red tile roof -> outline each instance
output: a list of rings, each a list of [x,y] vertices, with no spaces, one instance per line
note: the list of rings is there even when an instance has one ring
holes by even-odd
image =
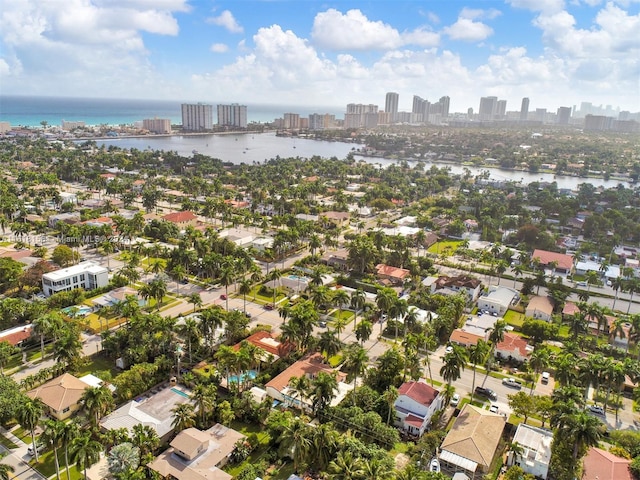
[[[423,405],[428,406],[438,397],[439,391],[435,390],[434,388],[423,382],[415,381],[409,381],[400,386],[398,390],[398,395],[405,395],[415,401]],[[422,426],[422,418],[420,424]]]
[[[568,270],[572,269],[573,263],[573,256],[559,253],[536,249],[533,253],[531,259],[539,259],[540,264],[546,266],[553,262],[557,262],[557,268]]]
[[[484,340],[484,338],[480,336],[470,333],[460,329],[455,329],[452,333],[450,337],[450,341],[456,343],[466,345],[476,345],[479,340]]]
[[[185,223],[198,218],[193,212],[189,211],[182,211],[180,212],[176,212],[168,214],[163,216],[162,219],[173,223]]]
[[[614,455],[611,453],[598,448],[591,448],[584,459],[582,480],[634,480],[629,469],[629,465],[631,461]]]
[[[563,315],[574,315],[579,312],[579,309],[576,304],[572,303],[574,302],[567,301],[564,306],[562,312]]]
[[[528,348],[528,342],[521,337],[515,334],[509,333],[505,333],[503,341],[496,345],[496,350],[505,352],[519,352],[522,357],[528,357],[531,352]]]
[[[377,274],[379,275],[383,275],[388,277],[397,279],[401,280],[405,278],[411,274],[409,270],[387,265],[383,264],[379,264],[376,266]]]
[[[293,345],[284,343],[277,342],[273,336],[269,332],[263,331],[258,331],[244,340],[252,344],[270,354],[279,356],[280,357],[285,356],[293,349]],[[236,351],[240,349],[242,341],[233,347]]]
[[[27,339],[31,336],[32,329],[31,325],[25,326],[22,330],[5,335],[0,337],[0,342],[5,341],[9,343],[14,346]]]
[[[266,387],[271,387],[280,392],[289,384],[291,378],[306,375],[314,377],[320,372],[324,372],[330,374],[337,374],[338,381],[342,381],[346,377],[345,373],[335,371],[331,366],[324,363],[324,359],[320,353],[315,353],[296,362],[266,384]]]
[[[407,424],[414,426],[418,428],[421,428],[424,422],[424,419],[416,416],[412,414],[408,414],[404,419],[404,423]]]

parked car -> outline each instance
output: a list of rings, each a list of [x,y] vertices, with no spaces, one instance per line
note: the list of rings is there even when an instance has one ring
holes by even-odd
[[[459,394],[455,393],[454,394],[451,399],[450,404],[451,406],[456,407],[459,405],[460,399],[461,399]]]
[[[496,405],[491,405],[489,409],[490,412],[497,414],[499,413],[499,407]]]
[[[319,327],[324,328],[328,327],[327,326],[327,322],[325,321],[319,321],[318,323]]]
[[[30,444],[27,450],[27,453],[31,456],[35,456],[35,452],[33,446],[33,444]],[[38,455],[39,454],[43,451],[44,445],[40,443],[36,442]]]
[[[271,303],[267,303],[269,304],[265,304],[264,307],[267,310],[273,310],[275,307],[275,305]]]
[[[488,388],[485,388],[479,386],[475,388],[474,394],[478,396],[484,397],[495,401],[498,398],[496,392]]]
[[[547,384],[549,383],[550,375],[548,372],[542,372],[541,381],[542,384]]]
[[[502,384],[511,388],[513,388],[519,390],[523,387],[522,386],[521,382],[513,378],[506,378],[502,380]]]
[[[445,355],[448,354],[452,353],[453,351],[453,346],[450,345],[446,347],[445,351]]]
[[[221,294],[220,297],[220,299],[225,300],[227,300],[228,296],[225,294]]]
[[[592,405],[587,408],[589,412],[595,415],[604,417],[605,415],[606,417],[605,411],[602,406]]]

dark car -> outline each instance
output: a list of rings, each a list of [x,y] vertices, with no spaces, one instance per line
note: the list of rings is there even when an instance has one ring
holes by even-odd
[[[264,307],[267,310],[273,310],[275,307],[275,305],[271,303],[267,303],[269,304],[265,304]]]
[[[478,386],[477,388],[476,386],[475,391],[474,390],[475,395],[487,398],[493,400],[497,400],[497,394],[492,390],[491,389]]]
[[[220,297],[222,300],[227,300],[227,298],[228,298],[226,294],[221,294]]]

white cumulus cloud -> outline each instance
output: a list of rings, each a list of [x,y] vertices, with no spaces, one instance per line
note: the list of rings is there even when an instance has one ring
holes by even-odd
[[[380,21],[370,21],[359,9],[350,10],[345,14],[333,9],[316,14],[311,35],[315,43],[321,47],[336,50],[384,50],[396,48],[402,44],[401,36],[396,29]]]
[[[475,42],[484,40],[493,34],[493,29],[484,23],[475,21],[471,19],[459,17],[455,23],[443,29],[443,33],[450,37],[451,39],[456,40],[468,41]]]
[[[220,15],[206,19],[208,23],[223,27],[232,33],[243,33],[244,30],[242,26],[240,26],[233,15],[229,10],[224,10]]]
[[[223,43],[213,43],[215,44],[211,45],[210,50],[215,53],[224,53],[228,51],[229,49],[227,45]]]

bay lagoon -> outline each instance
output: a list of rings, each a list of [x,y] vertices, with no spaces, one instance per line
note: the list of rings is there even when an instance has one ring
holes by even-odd
[[[314,157],[345,159],[350,152],[355,153],[355,158],[382,167],[397,163],[400,160],[375,157],[358,156],[356,151],[364,145],[354,143],[321,141],[294,137],[280,137],[271,132],[265,133],[190,135],[128,137],[96,140],[97,145],[114,146],[125,149],[173,151],[185,157],[193,156],[195,152],[235,164],[244,164],[260,163],[276,157],[286,158],[291,157],[309,158]],[[475,176],[488,171],[491,179],[499,181],[512,181],[527,184],[538,181],[543,182],[557,182],[558,188],[577,189],[580,184],[587,183],[608,188],[613,188],[621,184],[629,187],[629,183],[614,179],[606,180],[602,178],[585,178],[570,176],[558,176],[548,173],[532,173],[527,171],[499,169],[429,161],[423,161],[427,170],[433,166],[449,168],[452,174],[464,174],[466,168]]]

